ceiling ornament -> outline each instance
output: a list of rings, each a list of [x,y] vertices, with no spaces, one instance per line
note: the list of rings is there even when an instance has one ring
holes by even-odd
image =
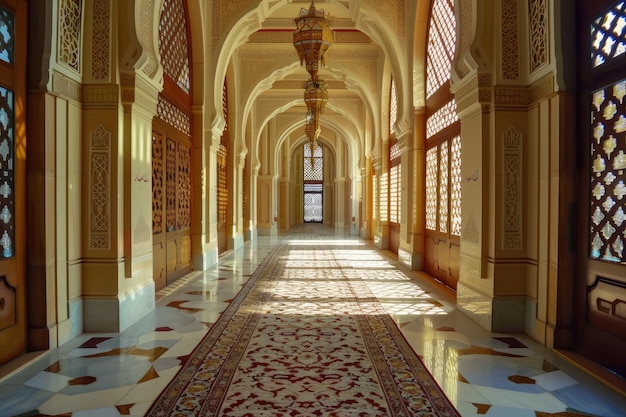
[[[328,100],[327,88],[324,80],[318,79],[318,71],[321,66],[326,66],[325,53],[332,44],[335,36],[330,28],[330,20],[326,17],[323,9],[317,10],[312,0],[309,9],[302,8],[298,17],[294,18],[296,29],[293,34],[293,44],[299,56],[300,64],[304,64],[306,69],[310,76],[309,80],[303,84],[304,90],[304,100],[307,107],[307,112],[305,120],[305,133],[311,144],[312,157],[320,132],[320,117]]]

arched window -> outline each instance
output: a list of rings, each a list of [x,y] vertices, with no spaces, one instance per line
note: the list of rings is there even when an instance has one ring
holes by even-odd
[[[458,278],[448,265],[458,265],[458,251],[461,228],[461,155],[460,122],[456,113],[456,103],[450,88],[451,66],[455,51],[456,37],[456,25],[452,0],[432,0],[428,36],[426,71],[426,202],[425,224],[426,234],[436,244],[442,247],[426,246],[426,270],[452,288],[456,288],[456,282]],[[441,257],[443,247],[451,248],[446,256]]]
[[[304,146],[303,176],[304,182],[304,223],[323,223],[323,182],[324,174],[323,167],[324,163],[323,156],[323,147],[318,144],[314,145],[308,141]]]

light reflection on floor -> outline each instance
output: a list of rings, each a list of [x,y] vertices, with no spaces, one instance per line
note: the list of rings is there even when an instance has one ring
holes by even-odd
[[[356,311],[379,315],[383,311],[392,316],[404,335],[463,416],[559,417],[580,416],[624,417],[626,399],[523,335],[491,334],[459,311],[452,300],[435,286],[399,265],[394,258],[355,238],[335,233],[333,229],[317,225],[303,228],[289,238],[290,251],[283,259],[286,267],[278,281],[263,291],[272,291],[275,302],[268,306],[267,314],[352,314]],[[226,253],[215,267],[185,276],[157,294],[157,309],[123,334],[95,334],[83,335],[49,354],[43,359],[10,378],[0,381],[0,417],[38,410],[41,415],[75,417],[104,417],[141,416],[173,376],[187,356],[281,237],[260,237],[253,246],[249,241],[242,250]],[[355,295],[356,282],[367,285],[369,290]]]

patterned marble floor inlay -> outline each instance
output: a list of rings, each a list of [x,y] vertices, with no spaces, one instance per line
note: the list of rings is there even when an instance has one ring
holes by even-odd
[[[204,271],[194,271],[156,294],[156,309],[124,332],[112,334],[85,334],[47,353],[19,371],[4,377],[0,368],[0,417],[26,416],[59,417],[97,417],[144,416],[159,394],[191,359],[194,350],[232,303],[260,264],[282,239],[288,240],[292,249],[283,278],[309,284],[299,295],[291,293],[284,282],[274,288],[278,297],[273,302],[293,318],[313,305],[319,308],[319,320],[330,320],[316,296],[316,291],[331,291],[335,282],[345,277],[369,287],[368,299],[375,300],[391,316],[408,342],[462,416],[515,417],[626,417],[626,398],[524,335],[489,333],[458,310],[450,296],[400,265],[396,260],[363,241],[319,225],[311,225],[292,232],[289,236],[261,237],[221,256],[218,264]],[[305,365],[317,360],[308,341],[300,346],[301,360]],[[352,310],[348,298],[336,292],[333,304],[342,303],[346,313]],[[307,258],[306,247],[317,246],[314,258]],[[301,326],[298,331],[307,333],[310,328]],[[315,375],[302,374],[302,378],[314,379]],[[269,320],[264,325],[269,330],[273,324]],[[373,407],[367,415],[377,415]]]

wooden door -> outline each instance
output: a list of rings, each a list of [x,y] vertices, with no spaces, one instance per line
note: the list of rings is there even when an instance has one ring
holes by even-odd
[[[623,245],[626,239],[626,125],[626,32],[623,28],[626,17],[626,5],[623,1],[609,0],[581,1],[577,2],[577,56],[579,131],[576,147],[582,162],[578,179],[580,187],[580,227],[578,231],[581,243],[578,247],[580,266],[575,288],[575,350],[626,377],[626,250]]]
[[[0,364],[5,363],[24,353],[27,348],[27,332],[25,270],[24,266],[25,260],[25,152],[26,146],[25,121],[25,99],[26,93],[25,82],[27,45],[26,44],[26,1],[14,0],[0,0]]]
[[[192,270],[191,257],[191,153],[190,140],[174,128],[159,120],[155,120],[153,127],[153,146],[152,153],[153,175],[153,274],[156,288],[160,289]]]

